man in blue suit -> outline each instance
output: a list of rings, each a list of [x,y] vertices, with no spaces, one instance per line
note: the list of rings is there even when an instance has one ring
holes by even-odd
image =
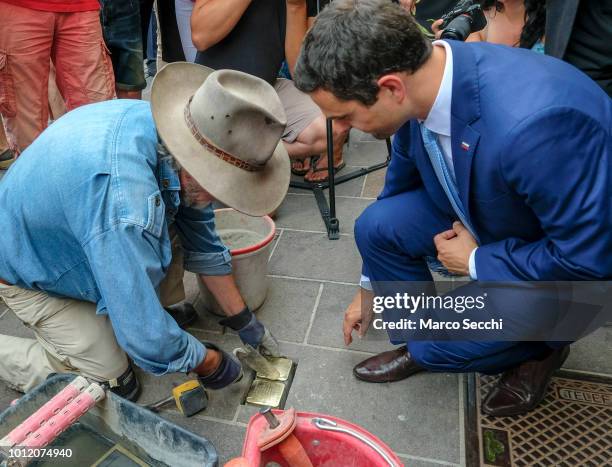
[[[322,12],[306,38],[295,71],[296,86],[309,94],[336,126],[351,126],[380,137],[395,134],[392,159],[381,196],[356,220],[355,239],[363,260],[362,287],[386,281],[433,281],[427,260],[437,258],[448,271],[484,281],[575,281],[611,279],[612,271],[612,103],[606,94],[583,73],[563,62],[528,51],[492,45],[437,41],[433,45],[420,33],[410,15],[389,0],[338,0]],[[516,342],[412,341],[398,349],[380,354],[357,365],[353,373],[360,379],[375,382],[397,381],[423,370],[440,371],[504,373],[484,402],[483,411],[490,415],[516,415],[532,409],[541,401],[553,371],[561,366],[570,349],[562,343]],[[353,327],[362,333],[360,293],[345,314],[345,341],[350,344]]]

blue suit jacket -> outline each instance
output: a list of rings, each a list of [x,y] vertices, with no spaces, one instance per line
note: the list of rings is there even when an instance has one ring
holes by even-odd
[[[526,50],[481,43],[465,44],[449,40],[453,51],[453,85],[451,127],[452,154],[460,196],[481,242],[475,257],[478,280],[588,280],[612,278],[612,100],[584,74],[562,61]],[[386,197],[424,185],[434,203],[446,211],[453,211],[436,177],[424,147],[417,121],[405,123],[395,136],[392,159],[381,197]]]

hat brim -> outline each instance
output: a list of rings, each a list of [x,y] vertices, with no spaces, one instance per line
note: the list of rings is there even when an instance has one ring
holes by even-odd
[[[184,117],[184,110],[189,100],[206,79],[214,70],[197,64],[182,62],[175,62],[167,65],[158,72],[153,81],[151,93],[151,104],[153,117],[160,137],[169,151],[189,174],[208,192],[215,198],[224,204],[248,215],[261,216],[271,213],[281,204],[287,192],[290,178],[290,160],[281,140],[273,154],[262,170],[255,172],[244,170],[224,161],[203,147],[195,138],[188,127]]]

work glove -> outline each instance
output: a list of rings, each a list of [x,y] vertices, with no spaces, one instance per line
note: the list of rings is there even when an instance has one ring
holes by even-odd
[[[269,357],[280,357],[280,351],[279,344],[270,332],[255,316],[246,306],[239,314],[223,319],[218,323],[237,331],[242,342],[251,346],[264,356]]]
[[[206,376],[198,376],[200,383],[206,388],[215,390],[223,388],[240,380],[242,376],[242,366],[238,359],[224,351],[217,346],[209,342],[202,342],[207,349],[215,350],[221,353],[221,362],[218,368],[210,374]]]

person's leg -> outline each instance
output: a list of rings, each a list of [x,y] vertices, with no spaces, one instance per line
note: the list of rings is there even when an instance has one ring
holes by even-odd
[[[437,256],[433,239],[435,235],[450,228],[454,220],[452,216],[439,210],[431,200],[424,187],[389,197],[378,200],[366,208],[356,221],[354,230],[356,243],[363,261],[364,269],[368,271],[371,281],[433,281],[425,257]]]
[[[157,45],[156,49],[157,53],[156,66],[156,70],[159,71],[168,63],[164,61],[162,50],[163,52],[162,44],[163,40],[159,17],[159,9],[157,4],[157,0],[155,0],[153,9],[155,15],[156,25],[157,35],[156,33]]]
[[[2,341],[8,344],[0,346],[0,379],[9,382],[20,390],[25,392],[41,382],[52,372],[73,372],[99,382],[107,382],[116,379],[125,374],[129,367],[127,356],[117,343],[110,321],[106,315],[96,315],[96,304],[70,299],[52,297],[41,291],[28,290],[13,286],[0,289],[0,297],[22,322],[35,333],[36,341],[29,339],[21,339],[2,336]]]
[[[197,52],[197,50],[192,41],[191,34],[191,14],[195,3],[191,0],[174,0],[175,2],[176,20],[183,50],[186,62],[194,62]]]
[[[140,99],[143,90],[146,86],[143,63],[143,48],[140,13],[140,5],[138,1],[110,0],[102,0],[101,5],[101,17],[104,39],[107,46],[110,50],[115,78],[116,93],[118,98],[125,98]]]
[[[72,370],[54,357],[35,339],[26,338],[4,335],[0,335],[1,342],[0,349],[0,379],[11,388],[21,392],[26,392],[44,381],[49,374],[70,372]]]
[[[48,96],[50,113],[53,120],[56,120],[66,113],[66,107],[63,96],[61,94],[57,86],[55,68],[51,62],[50,68],[50,72],[48,84]]]
[[[326,181],[329,177],[328,162],[327,152],[323,152],[312,166],[304,178],[305,180],[313,183]],[[348,136],[349,131],[340,131],[332,125],[332,128],[334,132],[333,147],[333,161],[334,170],[338,171],[345,166],[343,159],[343,148]]]
[[[363,273],[368,276],[377,295],[393,294],[394,290],[385,291],[385,285],[393,285],[396,280],[413,286],[412,294],[433,293],[433,279],[428,267],[426,257],[436,255],[433,237],[440,232],[448,229],[452,225],[453,217],[439,210],[433,203],[424,188],[421,188],[378,200],[367,208],[356,221],[354,230],[356,243],[363,261]],[[370,382],[384,382],[397,381],[408,377],[422,370],[413,360],[407,350],[404,337],[388,332],[391,342],[395,344],[403,344],[401,348],[384,352],[364,360],[354,367],[353,373],[357,378]]]
[[[98,11],[87,11],[74,13],[60,14],[56,15],[56,31],[52,54],[52,58],[56,69],[57,85],[65,101],[68,110],[90,103],[112,99],[115,95],[112,65],[103,39]]]
[[[541,357],[551,350],[544,342],[492,342],[438,341],[434,342],[426,341],[413,341],[406,344],[413,359],[422,367],[430,371],[439,372],[480,372],[486,374],[496,374],[516,366],[525,361]]]
[[[43,130],[47,126],[48,116],[48,96],[47,92],[49,69],[49,60],[54,31],[54,14],[0,2],[0,18],[10,18],[10,27],[0,27],[0,110],[10,148],[18,153],[27,147]]]
[[[275,88],[283,105],[287,118],[287,125],[283,141],[291,159],[302,159],[314,155],[326,154],[327,143],[326,136],[326,120],[320,110],[308,95],[298,90],[290,80],[284,79],[278,79],[275,84]],[[334,128],[334,145],[342,145],[348,133],[346,129]]]

